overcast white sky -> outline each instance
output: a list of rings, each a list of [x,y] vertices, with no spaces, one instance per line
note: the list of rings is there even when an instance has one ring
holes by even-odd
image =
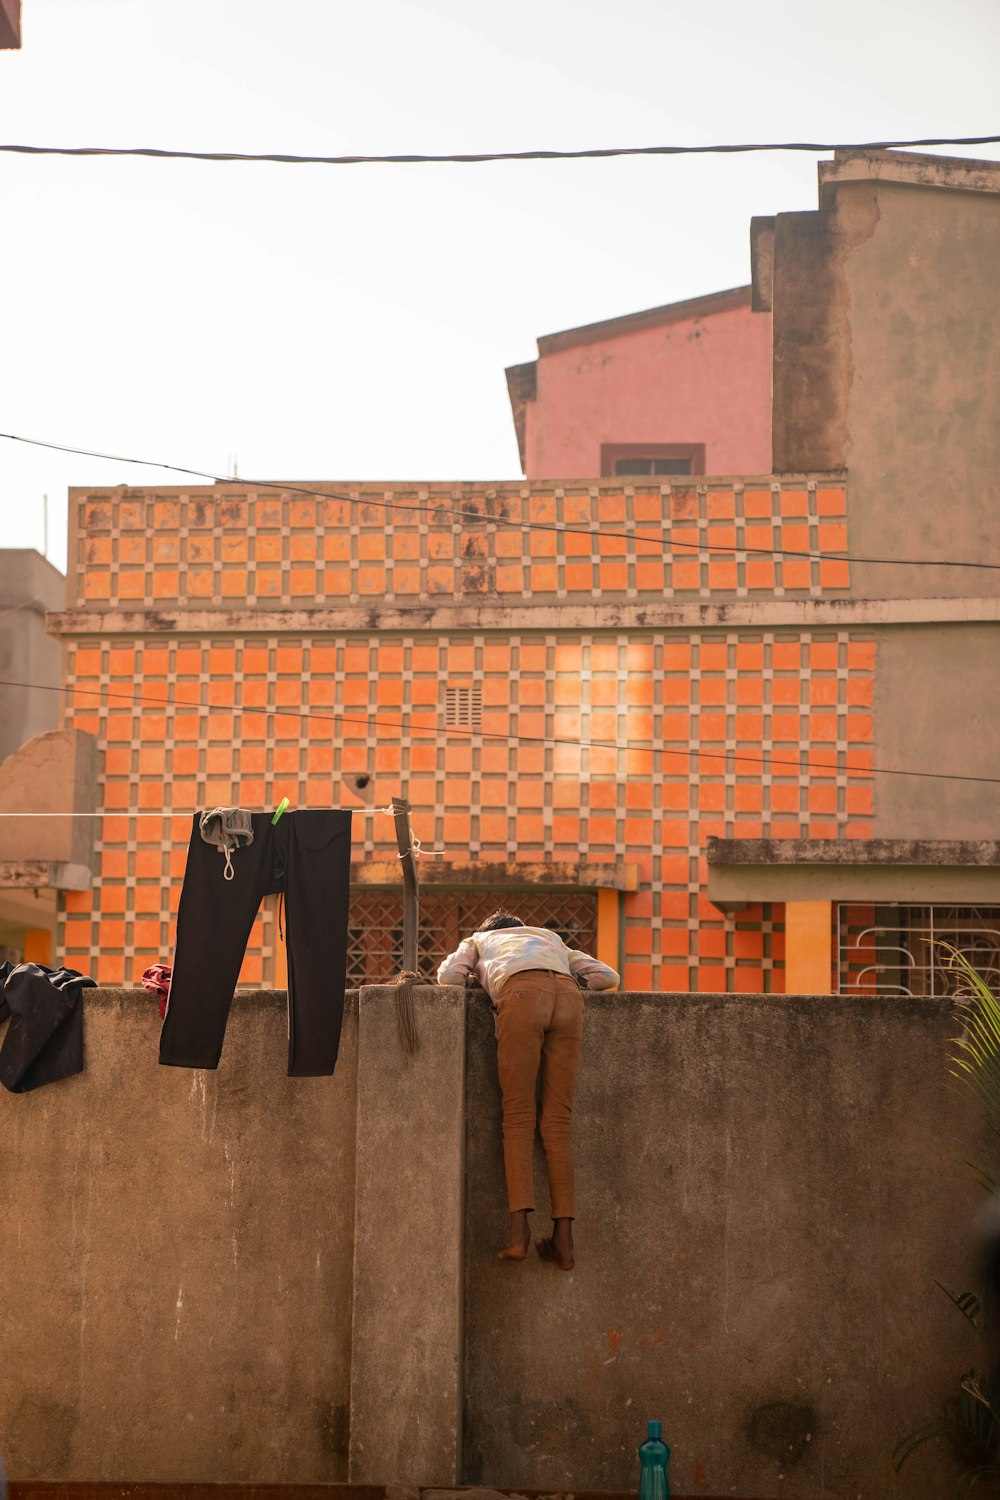
[[[317,167],[0,156],[0,431],[216,471],[269,479],[503,479],[519,475],[503,368],[534,357],[537,335],[748,282],[750,216],[816,207],[816,157],[796,154],[468,166]],[[1000,7],[995,0],[757,0],[606,0],[146,0],[23,0],[23,50],[0,53],[0,141],[333,154],[462,151],[808,139],[847,141],[999,132]],[[0,440],[0,545],[42,547],[42,495],[50,496],[50,558],[63,567],[68,485],[177,482],[159,471],[54,454]],[[957,153],[1000,158],[994,147]]]

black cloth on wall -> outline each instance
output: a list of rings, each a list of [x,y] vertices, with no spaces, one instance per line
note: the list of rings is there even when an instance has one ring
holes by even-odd
[[[232,852],[233,879],[226,881],[218,851],[202,839],[195,813],[178,913],[177,936],[167,1008],[160,1039],[160,1064],[215,1069],[219,1063],[227,1021],[250,931],[264,895],[284,892],[288,961],[288,1073],[292,1076],[325,1076],[334,1072],[341,1034],[346,973],[352,814],[347,810],[302,809],[284,814],[275,826],[269,813],[252,814],[253,843]]]
[[[0,963],[0,1023],[11,1018],[0,1048],[0,1081],[10,1092],[22,1093],[79,1073],[83,1068],[83,988],[95,986],[95,980],[65,966],[55,969],[33,963],[12,964]]]

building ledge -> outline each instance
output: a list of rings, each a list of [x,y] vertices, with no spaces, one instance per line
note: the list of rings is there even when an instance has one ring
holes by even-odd
[[[437,889],[490,890],[524,890],[542,888],[552,891],[600,890],[605,889],[633,892],[638,889],[638,865],[626,862],[592,863],[506,863],[472,862],[466,864],[426,860],[419,861],[420,885]],[[352,865],[351,884],[355,887],[403,887],[399,860],[381,862],[369,860]]]
[[[710,838],[707,845],[708,896],[723,911],[740,910],[752,903],[827,900],[885,904],[1000,904],[1000,840],[916,840],[892,839],[807,840],[726,839]]]
[[[830,189],[847,182],[877,181],[883,184],[977,192],[1000,193],[1000,162],[926,154],[899,150],[844,147],[836,151],[833,159],[818,163],[818,171],[821,206],[828,206]]]
[[[449,630],[649,629],[860,627],[941,624],[965,625],[1000,621],[1000,597],[903,599],[775,598],[771,590],[758,597],[734,597],[709,601],[645,596],[609,601],[589,597],[530,602],[525,595],[476,594],[459,603],[434,600],[406,606],[380,602],[311,607],[261,605],[249,608],[199,607],[176,603],[158,608],[128,610],[86,607],[48,614],[47,630],[56,637],[255,634],[280,632],[337,634],[347,632]]]
[[[53,862],[42,860],[13,860],[0,862],[0,889],[17,889],[84,891],[91,889],[92,877],[89,866],[64,862]]]

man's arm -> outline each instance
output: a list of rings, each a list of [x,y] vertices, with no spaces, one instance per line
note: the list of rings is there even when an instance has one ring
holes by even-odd
[[[606,964],[579,950],[569,950],[569,961],[571,972],[574,976],[583,979],[588,989],[595,991],[613,989],[617,988],[620,981],[618,973]]]
[[[437,984],[442,985],[463,985],[470,974],[474,972],[479,957],[477,948],[472,939],[467,938],[462,941],[457,950],[444,959],[437,972]]]

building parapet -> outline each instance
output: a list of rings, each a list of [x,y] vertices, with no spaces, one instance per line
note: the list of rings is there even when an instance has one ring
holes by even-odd
[[[299,608],[308,600],[339,608],[408,608],[420,601],[462,601],[472,606],[536,603],[681,599],[813,597],[848,590],[848,497],[843,473],[730,477],[632,485],[617,480],[552,484],[360,486],[260,487],[234,482],[211,487],[71,491],[70,575],[75,591],[67,605],[102,611],[110,605],[151,609],[228,608],[248,600],[254,607]]]

